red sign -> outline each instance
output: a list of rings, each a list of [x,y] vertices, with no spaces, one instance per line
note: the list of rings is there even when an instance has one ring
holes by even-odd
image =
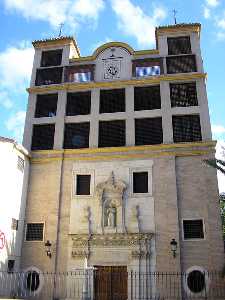
[[[5,246],[5,240],[6,242],[5,238],[5,235],[0,229],[0,250],[4,248]]]

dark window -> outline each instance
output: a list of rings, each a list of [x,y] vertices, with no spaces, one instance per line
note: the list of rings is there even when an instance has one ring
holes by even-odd
[[[55,124],[45,124],[43,125],[34,125],[33,128],[32,144],[31,149],[34,150],[46,150],[53,149],[54,143]]]
[[[62,82],[62,74],[63,68],[61,67],[54,67],[56,68],[38,69],[37,69],[35,85],[39,86],[42,85],[59,84]]]
[[[26,241],[43,241],[43,234],[44,224],[42,223],[27,223],[26,230]]]
[[[77,187],[76,194],[79,195],[90,195],[90,185],[91,175],[77,175]]]
[[[182,56],[168,57],[166,58],[167,68],[167,73],[169,74],[180,73],[197,72],[197,69],[195,55],[186,55]]]
[[[91,92],[87,91],[89,92],[68,93],[67,95],[67,99],[66,114],[68,116],[82,115],[86,115],[90,114],[91,104]]]
[[[90,124],[89,122],[86,122],[82,123],[69,123],[65,124],[64,139],[64,149],[71,149],[84,148],[88,148],[89,146],[89,138]]]
[[[199,219],[197,220],[183,220],[183,226],[184,238],[185,240],[190,239],[203,239],[204,237],[203,224],[203,220]]]
[[[160,117],[156,118],[151,118],[135,119],[135,145],[144,145],[161,144],[163,141],[162,123],[162,119],[163,118]]]
[[[7,271],[8,273],[12,273],[14,270],[15,260],[8,260],[8,266]]]
[[[35,292],[39,287],[40,283],[40,278],[39,274],[35,271],[28,271],[26,274],[25,279],[26,277],[26,285],[25,285],[27,290],[31,292]]]
[[[14,230],[18,230],[18,220],[17,220],[14,218],[12,218],[11,229]]]
[[[100,93],[100,113],[108,113],[121,112],[125,112],[125,89],[116,89],[112,90],[101,90]]]
[[[125,144],[125,121],[123,120],[116,120],[114,121],[100,121],[99,124],[99,147],[111,147],[124,146]]]
[[[25,162],[24,159],[19,156],[18,157],[17,161],[17,165],[18,171],[19,169],[22,173],[24,170],[24,166]]]
[[[42,51],[41,66],[42,67],[57,66],[61,64],[62,58],[62,49],[57,49],[59,50]]]
[[[183,142],[200,141],[202,140],[201,131],[200,119],[199,115],[185,115],[181,116],[173,116],[173,136],[174,142]]]
[[[148,193],[148,172],[134,172],[133,175],[133,193]]]
[[[169,38],[167,39],[168,43],[168,55],[188,54],[192,53],[191,52],[191,44],[189,35],[184,37],[177,37]]]
[[[57,107],[58,95],[59,94],[46,94],[44,95],[37,95],[36,107],[35,114],[35,118],[44,117],[52,117],[56,116]]]
[[[197,106],[198,104],[197,93],[196,88],[196,84],[195,82],[193,83],[182,83],[176,84],[178,83],[172,84],[170,84],[170,90],[171,106],[174,107],[180,107]]]
[[[161,107],[160,87],[161,86],[151,86],[147,87],[135,87],[134,90],[134,109],[135,111],[146,110],[160,109]]]
[[[195,271],[190,272],[187,277],[187,283],[188,287],[192,293],[198,293],[202,292],[205,288],[205,274],[204,274],[198,270],[193,270]]]

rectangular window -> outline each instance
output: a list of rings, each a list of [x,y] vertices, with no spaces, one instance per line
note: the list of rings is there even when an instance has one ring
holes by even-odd
[[[183,115],[181,116],[174,116],[172,117],[173,127],[173,138],[175,143],[178,142],[185,142],[200,141],[202,140],[201,131],[200,119],[199,115]]]
[[[58,94],[45,94],[43,95],[37,95],[36,105],[35,114],[35,118],[46,117],[52,117],[56,116],[57,106],[58,98]]]
[[[94,71],[95,65],[91,64],[89,65],[77,65],[73,66],[65,67],[64,77],[64,81],[67,82],[74,82],[83,83],[92,81],[94,77]]]
[[[43,241],[43,237],[44,223],[27,223],[26,230],[26,241]]]
[[[66,114],[67,116],[86,115],[90,114],[91,108],[91,93],[89,90],[88,92],[84,92],[70,93],[67,94],[67,99]]]
[[[77,195],[90,195],[90,189],[91,175],[77,175],[76,192]]]
[[[114,121],[100,121],[99,124],[99,147],[110,147],[125,146],[125,120],[116,120]]]
[[[183,232],[184,238],[185,240],[192,239],[204,239],[204,233],[203,224],[203,220],[201,219],[196,219],[194,220],[183,220]]]
[[[19,171],[23,172],[24,171],[24,167],[25,163],[24,159],[19,156],[18,155],[17,162],[17,167]]]
[[[56,68],[38,69],[37,69],[35,85],[38,86],[42,85],[59,84],[62,82],[62,74],[63,68],[61,67],[54,67]]]
[[[181,107],[196,106],[198,105],[197,92],[196,87],[196,83],[194,82],[190,83],[180,83],[170,84],[170,90],[171,106],[174,107]]]
[[[56,49],[58,50],[42,51],[41,63],[41,67],[43,67],[56,66],[61,65],[62,58],[62,54],[63,50],[61,49]]]
[[[133,175],[133,193],[148,193],[148,172],[134,172]]]
[[[146,110],[160,109],[161,107],[160,87],[161,86],[150,86],[146,87],[135,87],[134,90],[134,109],[135,111]]]
[[[187,54],[191,54],[191,46],[190,37],[188,36],[184,36],[182,37],[175,37],[167,38],[168,46],[168,55],[172,55]]]
[[[163,59],[161,58],[146,58],[144,59],[137,59],[132,61],[132,74],[134,77],[138,77],[140,78],[142,77],[157,76],[164,73],[163,70]]]
[[[158,118],[151,118],[135,119],[135,145],[148,145],[159,144],[163,143],[162,119],[161,117],[156,117]]]
[[[197,72],[197,68],[195,55],[184,55],[182,56],[176,56],[168,57],[166,58],[167,68],[167,73],[169,74],[180,73]]]
[[[45,124],[43,125],[34,125],[33,128],[32,144],[31,149],[34,150],[48,150],[53,149],[54,143],[55,124]]]
[[[121,112],[125,112],[125,89],[115,89],[111,90],[101,90],[100,93],[100,113],[110,113]]]
[[[149,66],[147,67],[136,67],[136,77],[141,77],[156,76],[160,75],[160,66]]]
[[[18,220],[17,220],[14,218],[12,218],[11,225],[11,229],[14,230],[18,230]]]
[[[85,122],[83,123],[69,123],[65,124],[64,139],[64,149],[69,149],[88,148],[89,146],[89,138],[90,124],[89,122]]]
[[[9,273],[13,273],[15,264],[15,260],[8,260],[8,265],[7,272]]]

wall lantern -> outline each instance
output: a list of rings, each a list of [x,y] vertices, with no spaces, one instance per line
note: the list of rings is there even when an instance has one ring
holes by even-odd
[[[170,243],[172,254],[173,252],[173,257],[175,258],[176,257],[177,245],[177,241],[174,239],[172,239]]]
[[[52,245],[50,241],[48,239],[47,242],[45,244],[46,249],[46,253],[49,258],[51,258],[52,254],[51,251],[51,247]]]

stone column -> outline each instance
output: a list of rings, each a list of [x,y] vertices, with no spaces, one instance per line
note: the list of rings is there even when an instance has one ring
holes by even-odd
[[[91,113],[90,130],[89,147],[92,148],[97,148],[98,146],[98,142],[99,116],[98,118],[99,112],[100,94],[100,89],[96,88],[91,91]]]
[[[173,135],[172,118],[172,114],[170,96],[170,91],[169,82],[165,81],[161,81],[160,83],[161,103],[162,118],[163,138],[163,142],[164,144],[168,144],[173,143]]]
[[[63,148],[64,134],[65,113],[66,107],[67,95],[67,91],[59,91],[58,94],[57,112],[56,117],[55,130],[54,145],[54,149],[60,150]]]

